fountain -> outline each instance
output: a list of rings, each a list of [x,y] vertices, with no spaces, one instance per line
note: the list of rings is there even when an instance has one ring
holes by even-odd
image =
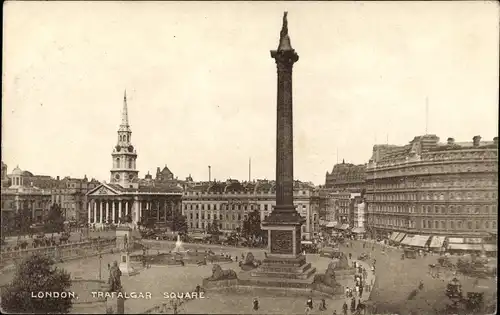
[[[188,252],[185,250],[184,249],[183,244],[180,238],[180,237],[179,233],[177,236],[177,240],[175,244],[175,249],[174,247],[173,253],[181,254],[185,254],[184,255]]]

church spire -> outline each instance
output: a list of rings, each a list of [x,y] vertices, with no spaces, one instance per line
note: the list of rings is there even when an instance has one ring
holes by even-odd
[[[122,131],[131,132],[129,123],[128,118],[128,109],[127,100],[126,89],[124,92],[123,106],[122,113],[122,120],[119,128],[119,132]]]
[[[121,125],[124,126],[128,126],[128,115],[127,100],[126,91],[125,89],[124,94],[123,108],[122,113],[122,121]]]

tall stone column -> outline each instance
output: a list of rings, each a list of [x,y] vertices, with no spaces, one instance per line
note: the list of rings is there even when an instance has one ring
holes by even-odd
[[[89,202],[87,203],[88,213],[88,222],[90,225],[91,221],[92,215],[91,207],[91,203]]]
[[[294,63],[299,60],[299,56],[292,47],[288,33],[287,13],[285,12],[283,18],[283,22],[278,49],[271,51],[271,57],[275,60],[277,68],[277,118],[276,141],[276,204],[272,212],[269,216],[263,223],[263,228],[270,231],[270,237],[271,241],[270,248],[271,254],[281,255],[296,256],[300,253],[301,249],[300,243],[301,233],[300,227],[304,220],[295,209],[293,191],[294,186],[293,171],[293,112],[292,89],[292,73]]]
[[[118,217],[119,219],[123,217],[122,207],[123,201],[124,200],[119,200],[118,205]]]
[[[92,200],[93,214],[94,218],[93,222],[94,224],[97,223],[97,204],[95,200]]]
[[[103,222],[103,201],[100,201],[100,216],[99,220],[102,225]]]
[[[109,202],[111,201],[107,200],[105,201],[106,205],[106,216],[104,222],[106,223],[110,223],[108,222],[109,216]]]
[[[112,202],[112,223],[115,224],[116,222],[116,208],[115,210],[116,205],[116,201],[114,199]]]

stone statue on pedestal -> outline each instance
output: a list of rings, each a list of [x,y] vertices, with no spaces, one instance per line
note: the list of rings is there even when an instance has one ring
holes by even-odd
[[[119,268],[118,265],[117,261],[113,261],[113,265],[110,269],[110,274],[108,279],[109,291],[110,292],[121,292],[122,288],[121,283],[121,279],[122,273]]]

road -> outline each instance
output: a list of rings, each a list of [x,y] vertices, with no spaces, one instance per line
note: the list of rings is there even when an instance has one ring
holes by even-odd
[[[370,253],[376,260],[376,271],[377,279],[370,300],[377,305],[377,313],[388,313],[409,314],[414,311],[420,314],[434,314],[433,309],[441,309],[449,301],[445,293],[445,289],[448,282],[454,276],[451,272],[443,273],[440,278],[433,278],[429,273],[428,264],[437,264],[438,255],[430,255],[413,259],[401,259],[402,251],[394,248],[385,248],[380,245],[375,245],[375,250],[371,251],[372,244],[363,249],[363,241],[351,241],[352,247],[340,246],[343,251],[350,252],[356,257],[363,252]],[[496,300],[496,284],[495,279],[480,279],[478,286],[474,286],[474,278],[460,276],[459,279],[462,283],[464,292],[476,291],[485,293],[485,301]],[[421,279],[424,283],[424,289],[413,299],[408,299],[411,292],[417,287]]]

